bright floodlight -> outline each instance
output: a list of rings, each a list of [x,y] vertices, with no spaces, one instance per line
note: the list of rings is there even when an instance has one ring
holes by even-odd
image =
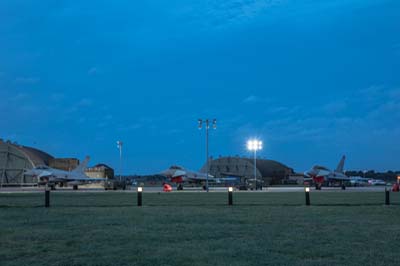
[[[233,192],[233,187],[229,187],[228,190],[229,192]]]
[[[142,192],[143,190],[143,188],[142,187],[138,187],[137,190],[138,192]]]
[[[305,192],[310,192],[310,188],[308,187],[306,187],[305,190]]]
[[[256,140],[249,140],[247,143],[247,149],[251,151],[255,151],[263,149],[262,148],[262,141]]]
[[[116,143],[117,143],[117,148],[121,148],[123,144],[123,142],[118,140]]]

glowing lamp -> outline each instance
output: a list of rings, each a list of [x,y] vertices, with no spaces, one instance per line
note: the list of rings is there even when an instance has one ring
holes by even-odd
[[[262,143],[263,145],[262,141],[256,140],[249,140],[247,143],[247,149],[251,151],[255,151],[263,149],[262,148]]]

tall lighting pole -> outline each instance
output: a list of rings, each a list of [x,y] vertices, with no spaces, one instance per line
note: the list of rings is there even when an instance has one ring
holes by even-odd
[[[255,139],[253,140],[249,140],[247,143],[247,149],[251,151],[254,151],[254,171],[255,187],[257,191],[257,172],[256,161],[257,151],[262,149],[262,141]]]
[[[118,140],[117,143],[117,148],[119,149],[120,159],[120,174],[119,178],[121,182],[122,178],[122,150],[123,142]]]
[[[209,150],[208,146],[209,142],[209,133],[210,123],[212,123],[213,130],[214,129],[216,129],[216,124],[217,120],[215,119],[212,120],[212,121],[209,119],[198,119],[198,128],[201,130],[203,127],[203,123],[205,124],[206,136],[206,191],[209,192],[209,181],[208,183],[209,175]]]

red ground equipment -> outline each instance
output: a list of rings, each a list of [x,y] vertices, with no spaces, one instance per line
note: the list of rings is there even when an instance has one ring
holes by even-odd
[[[163,191],[166,192],[171,192],[172,190],[172,189],[171,185],[167,184],[164,184],[163,187]]]

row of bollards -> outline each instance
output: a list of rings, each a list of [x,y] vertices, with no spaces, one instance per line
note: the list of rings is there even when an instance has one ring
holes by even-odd
[[[137,206],[142,206],[142,198],[143,188],[138,186],[137,191]],[[49,187],[46,186],[45,193],[45,206],[46,208],[50,207],[50,191]],[[305,187],[305,202],[306,206],[310,206],[310,189],[309,187]],[[229,187],[228,190],[228,205],[233,205],[233,187]],[[385,205],[390,205],[390,192],[391,191],[386,188],[385,189]]]
[[[142,195],[143,189],[142,187],[138,187],[137,192],[137,206],[142,206]],[[229,187],[228,190],[228,205],[233,205],[233,187]]]
[[[137,192],[137,206],[142,206],[142,197],[143,189],[142,187],[138,187]],[[45,206],[46,208],[50,207],[50,189],[47,187],[46,186],[45,193]],[[228,205],[233,205],[233,187],[229,187],[228,190]]]
[[[306,205],[309,206],[310,206],[310,189],[309,187],[305,187],[305,197]],[[390,190],[387,189],[387,187],[385,187],[385,205],[390,205]]]

